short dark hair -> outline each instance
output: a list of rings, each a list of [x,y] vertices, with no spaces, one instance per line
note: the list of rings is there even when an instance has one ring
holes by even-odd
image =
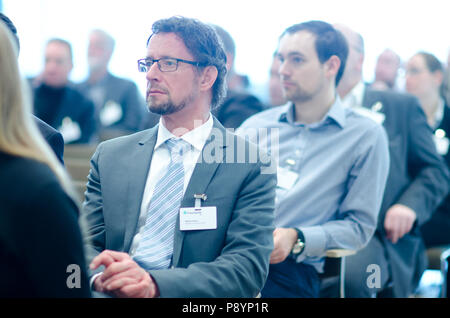
[[[195,19],[179,16],[175,16],[170,18],[158,20],[152,26],[152,33],[147,41],[147,46],[153,35],[161,33],[175,33],[178,37],[182,39],[185,45],[194,58],[204,66],[216,66],[218,73],[217,78],[212,88],[212,107],[218,107],[222,103],[226,93],[226,55],[222,43],[219,39],[217,34],[212,27]]]
[[[330,57],[334,55],[340,59],[341,64],[336,77],[335,85],[337,86],[344,72],[349,49],[347,41],[341,32],[335,29],[332,25],[322,21],[314,20],[293,25],[286,29],[280,37],[280,38],[287,34],[292,34],[301,31],[308,31],[316,36],[315,43],[316,52],[318,56],[319,60],[322,64],[329,60]]]
[[[20,50],[20,42],[17,34],[17,30],[15,26],[11,20],[5,15],[2,13],[0,13],[0,18],[6,25],[11,32],[12,33],[17,45],[18,53]]]
[[[444,72],[444,68],[443,68],[442,64],[436,56],[428,52],[422,51],[421,51],[416,54],[421,56],[424,58],[426,66],[427,67],[429,71],[433,73],[437,71]]]

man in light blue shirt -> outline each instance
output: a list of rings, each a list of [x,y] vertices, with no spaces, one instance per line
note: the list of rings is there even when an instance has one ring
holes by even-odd
[[[343,248],[358,250],[365,246],[374,233],[389,168],[388,142],[383,127],[372,120],[343,107],[335,89],[343,73],[348,52],[348,46],[344,37],[329,24],[321,21],[311,21],[291,26],[280,37],[277,56],[281,63],[279,69],[286,98],[292,103],[266,111],[249,118],[237,132],[268,149],[279,163],[274,239],[274,249],[271,255],[269,276],[262,293],[262,297],[318,297],[320,284],[319,274],[323,269],[323,258],[327,249]],[[267,129],[263,134],[261,128]]]

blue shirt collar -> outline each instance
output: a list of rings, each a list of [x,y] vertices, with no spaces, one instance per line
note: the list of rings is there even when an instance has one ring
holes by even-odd
[[[335,101],[323,119],[316,123],[310,124],[309,125],[301,124],[295,122],[295,107],[293,103],[291,103],[286,107],[286,111],[284,111],[280,114],[279,121],[293,125],[297,125],[308,126],[312,128],[319,127],[331,123],[335,123],[342,128],[345,126],[346,120],[346,111],[339,96],[336,93]]]

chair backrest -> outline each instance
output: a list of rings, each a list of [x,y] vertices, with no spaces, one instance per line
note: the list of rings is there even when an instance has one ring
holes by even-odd
[[[83,159],[66,159],[65,162],[65,166],[69,174],[75,182],[76,181],[80,181],[87,182],[87,177],[89,174],[90,168],[90,164],[89,160]]]
[[[97,145],[80,145],[76,144],[74,145],[65,145],[64,152],[64,160],[77,159],[84,159],[89,161],[94,153],[97,147]]]

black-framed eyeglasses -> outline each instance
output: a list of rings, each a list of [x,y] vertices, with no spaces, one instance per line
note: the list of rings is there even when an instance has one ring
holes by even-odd
[[[178,68],[178,63],[181,62],[193,65],[197,67],[204,65],[199,62],[191,61],[182,59],[174,58],[169,58],[165,57],[165,58],[156,59],[152,59],[146,58],[138,60],[138,68],[139,72],[148,72],[151,66],[156,62],[160,71],[163,72],[175,72]]]

